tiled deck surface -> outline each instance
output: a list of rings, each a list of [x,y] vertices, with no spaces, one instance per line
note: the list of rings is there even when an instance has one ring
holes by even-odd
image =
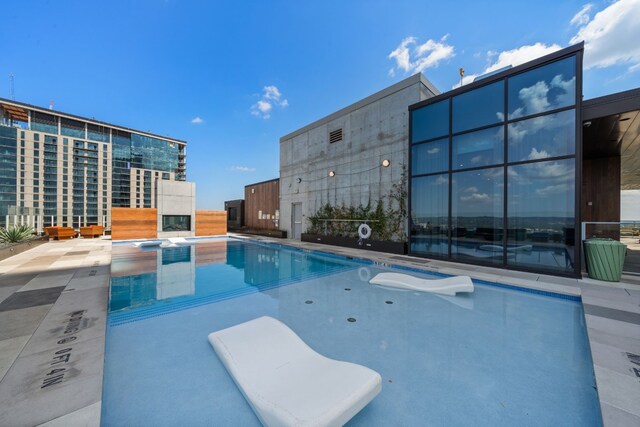
[[[100,421],[105,334],[111,258],[111,241],[98,239],[73,239],[75,240],[49,242],[0,262],[0,426],[98,426]]]
[[[54,426],[99,425],[105,333],[111,253],[110,240],[79,240],[51,242],[0,262],[0,425],[19,426],[47,425]],[[495,269],[308,243],[250,236],[254,239],[371,260],[379,263],[400,265],[448,274],[463,274],[478,279],[571,295],[581,295],[605,426],[640,426],[640,281],[638,277],[624,277],[622,283],[607,283],[586,279],[580,280]]]

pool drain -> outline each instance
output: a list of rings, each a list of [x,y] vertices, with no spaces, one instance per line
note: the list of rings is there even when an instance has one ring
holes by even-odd
[[[355,318],[354,318],[348,318],[347,321],[352,323],[357,321],[356,320]]]
[[[351,291],[351,288],[344,288],[345,291]]]
[[[306,300],[305,303],[307,304],[311,304],[314,302],[311,300]]]
[[[386,304],[393,304],[393,301],[385,301]]]

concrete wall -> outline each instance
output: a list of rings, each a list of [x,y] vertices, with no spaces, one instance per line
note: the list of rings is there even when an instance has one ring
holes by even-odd
[[[157,220],[157,237],[161,238],[178,237],[191,237],[195,235],[195,204],[196,190],[195,183],[189,182],[158,180],[156,188],[157,206],[158,217]],[[191,218],[191,224],[190,231],[162,232],[162,215],[189,215]]]
[[[306,217],[313,214],[324,204],[352,206],[365,205],[370,202],[374,205],[380,198],[389,194],[393,184],[400,181],[403,165],[407,165],[408,155],[409,117],[407,106],[433,96],[438,92],[421,74],[409,78],[280,139],[280,229],[285,230],[292,236],[291,204],[301,202],[303,213],[303,233],[309,225]],[[343,140],[329,144],[329,132],[343,128]],[[380,165],[384,159],[390,160],[391,165],[385,168]],[[329,178],[329,171],[334,171],[336,175]]]

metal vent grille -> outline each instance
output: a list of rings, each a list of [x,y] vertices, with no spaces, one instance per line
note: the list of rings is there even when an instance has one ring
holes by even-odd
[[[330,143],[334,143],[342,140],[343,138],[343,130],[342,128],[329,132],[329,141]]]

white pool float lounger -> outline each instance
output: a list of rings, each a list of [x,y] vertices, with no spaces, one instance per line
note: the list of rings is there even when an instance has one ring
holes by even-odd
[[[457,276],[439,279],[425,279],[406,274],[386,272],[377,274],[369,283],[386,287],[423,292],[429,292],[444,295],[454,296],[459,292],[474,292],[474,286],[469,276]]]
[[[314,351],[288,327],[276,319],[265,316],[209,334],[208,338],[218,356],[261,422],[266,426],[342,426],[367,405],[381,390],[381,375],[366,367],[352,363],[330,359]]]

